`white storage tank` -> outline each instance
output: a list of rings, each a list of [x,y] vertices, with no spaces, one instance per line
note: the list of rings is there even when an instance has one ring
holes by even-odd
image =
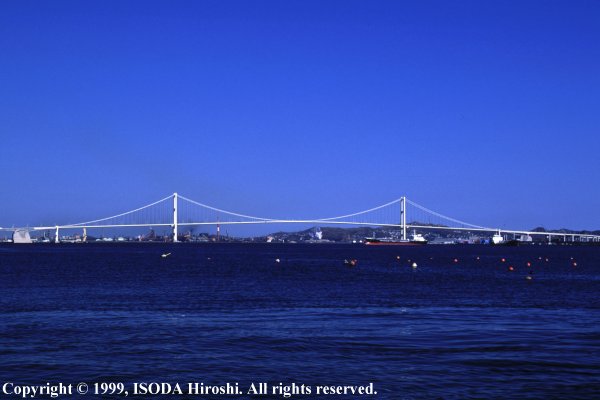
[[[32,243],[32,241],[28,230],[24,229],[18,229],[14,231],[13,236],[13,242],[16,243]]]

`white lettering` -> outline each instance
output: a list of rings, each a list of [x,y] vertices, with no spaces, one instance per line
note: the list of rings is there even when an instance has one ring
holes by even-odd
[[[13,389],[14,384],[11,382],[7,382],[2,386],[2,390],[4,394],[12,394],[13,392],[12,387]],[[11,387],[10,388],[10,389],[7,388]]]

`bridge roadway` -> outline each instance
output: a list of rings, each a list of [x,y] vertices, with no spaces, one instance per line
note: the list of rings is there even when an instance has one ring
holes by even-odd
[[[386,227],[402,229],[402,224],[387,224],[364,222],[336,221],[314,219],[314,220],[275,219],[271,220],[251,221],[218,221],[196,222],[178,222],[177,226],[236,225],[279,224],[317,224],[321,226],[332,225],[361,226],[367,226]],[[553,232],[543,232],[519,230],[484,228],[439,226],[407,224],[406,229],[444,230],[470,232],[483,232],[518,235],[557,237],[570,238],[574,241],[575,237],[589,241],[600,241],[600,235]],[[23,229],[29,229],[34,231],[64,229],[122,228],[137,227],[173,227],[173,223],[159,223],[157,224],[120,224],[98,225],[78,225],[42,226]],[[6,230],[15,230],[15,228],[3,228]]]

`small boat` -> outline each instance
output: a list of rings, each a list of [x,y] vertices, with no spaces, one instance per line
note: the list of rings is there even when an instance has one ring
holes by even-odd
[[[490,243],[493,245],[502,246],[518,246],[527,242],[516,239],[512,239],[508,240],[500,234],[499,230],[498,232],[497,232],[493,235]]]
[[[501,235],[499,231],[495,233],[492,238],[492,244],[496,245],[502,243],[504,240],[503,236]]]
[[[351,260],[345,259],[344,261],[344,265],[351,267],[357,266],[358,262],[356,259],[349,259]]]
[[[160,256],[163,258],[166,258],[171,255],[170,251],[169,253],[164,253]]]
[[[414,230],[407,240],[388,238],[383,238],[379,239],[375,238],[365,238],[365,244],[368,245],[424,245],[428,243],[428,242],[422,235],[417,233]]]

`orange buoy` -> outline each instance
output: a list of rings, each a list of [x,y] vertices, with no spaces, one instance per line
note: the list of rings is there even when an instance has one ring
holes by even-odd
[[[575,263],[574,261],[572,265],[574,266],[572,267],[574,267],[578,266],[577,265],[576,261]]]
[[[508,267],[509,271],[514,271],[514,267],[512,266],[510,266]]]
[[[526,264],[529,268],[531,266],[531,262],[527,262]]]
[[[507,259],[503,258],[502,257],[501,262],[505,262],[506,260]]]
[[[458,263],[458,259],[456,258],[455,257],[453,261],[455,262],[453,263]]]

